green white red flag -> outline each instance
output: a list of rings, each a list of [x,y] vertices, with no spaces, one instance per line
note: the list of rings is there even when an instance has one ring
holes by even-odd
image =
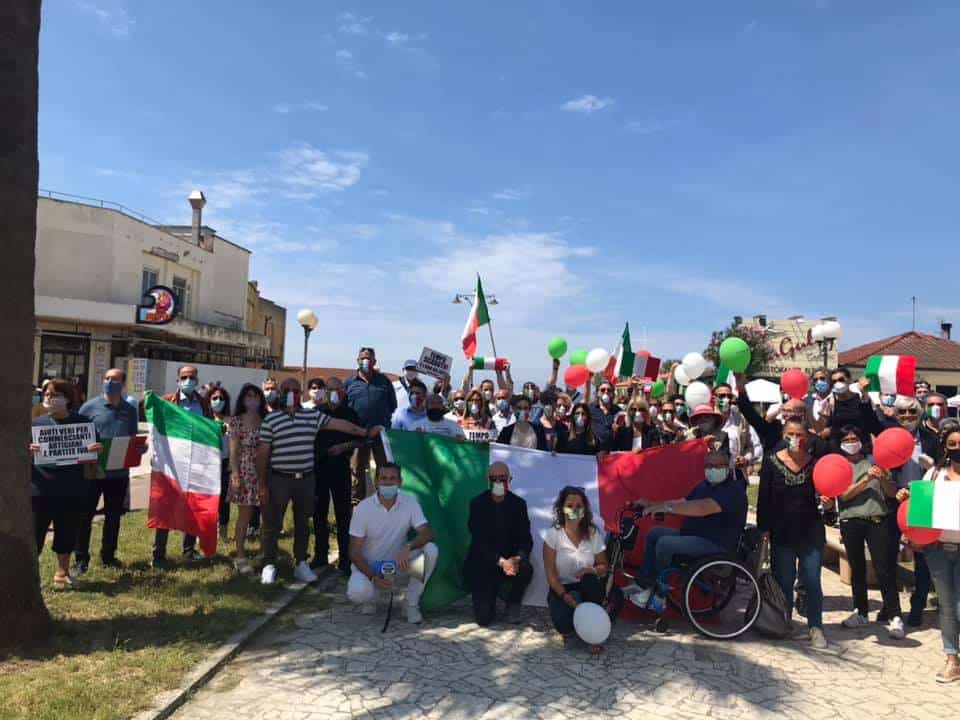
[[[912,356],[882,355],[869,356],[865,370],[865,375],[870,381],[869,391],[885,394],[892,394],[910,396],[914,395],[914,386],[916,366],[916,357]]]
[[[615,351],[611,356],[604,374],[608,382],[615,383],[618,378],[628,378],[633,376],[634,372],[636,357],[632,349],[628,322],[625,327],[620,340]]]
[[[480,327],[489,323],[489,316],[486,301],[483,292],[480,276],[478,274],[474,301],[462,335],[462,348],[466,358],[471,359],[476,355],[477,347],[477,332]]]
[[[119,470],[139,466],[146,445],[147,437],[143,435],[106,438],[100,440],[103,447],[98,459],[99,465],[106,471]]]
[[[944,481],[915,481],[910,483],[910,495],[907,516],[907,525],[913,527],[929,528],[960,531],[960,482]]]

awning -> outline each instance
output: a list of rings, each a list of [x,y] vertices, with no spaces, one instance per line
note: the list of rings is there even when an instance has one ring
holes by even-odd
[[[750,402],[769,403],[779,403],[782,399],[780,388],[778,384],[764,379],[756,379],[747,383],[745,387]]]

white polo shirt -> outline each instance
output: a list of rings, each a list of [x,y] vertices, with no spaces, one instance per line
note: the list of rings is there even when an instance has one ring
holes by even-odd
[[[353,511],[349,532],[352,537],[364,538],[363,554],[368,563],[384,560],[394,560],[398,552],[406,542],[409,531],[425,525],[427,521],[416,498],[401,491],[393,505],[389,510],[381,504],[379,494],[375,493],[359,503]]]
[[[562,584],[578,583],[577,573],[580,569],[594,566],[596,555],[605,550],[604,534],[594,526],[591,537],[575,546],[562,527],[551,525],[545,532],[543,536],[544,543],[555,551],[558,578]]]

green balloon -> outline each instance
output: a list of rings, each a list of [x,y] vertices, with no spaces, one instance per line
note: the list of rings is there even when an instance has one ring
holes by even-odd
[[[663,380],[658,379],[652,384],[651,389],[651,396],[653,399],[657,399],[661,397],[665,394],[666,386]]]
[[[570,365],[585,365],[588,352],[588,350],[584,349],[580,349],[572,352],[570,356]]]
[[[721,363],[726,365],[732,372],[736,373],[745,372],[751,361],[751,352],[749,347],[743,339],[735,336],[732,336],[725,339],[721,344],[719,350],[719,356]]]
[[[568,348],[567,341],[562,337],[557,336],[551,339],[548,345],[548,354],[554,359],[561,359],[566,353]]]

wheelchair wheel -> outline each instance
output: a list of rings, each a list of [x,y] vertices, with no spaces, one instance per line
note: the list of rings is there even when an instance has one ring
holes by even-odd
[[[759,613],[761,604],[759,587],[754,576],[739,562],[726,558],[708,558],[691,569],[683,593],[683,613],[698,632],[713,639],[732,639],[746,632],[755,622]]]

